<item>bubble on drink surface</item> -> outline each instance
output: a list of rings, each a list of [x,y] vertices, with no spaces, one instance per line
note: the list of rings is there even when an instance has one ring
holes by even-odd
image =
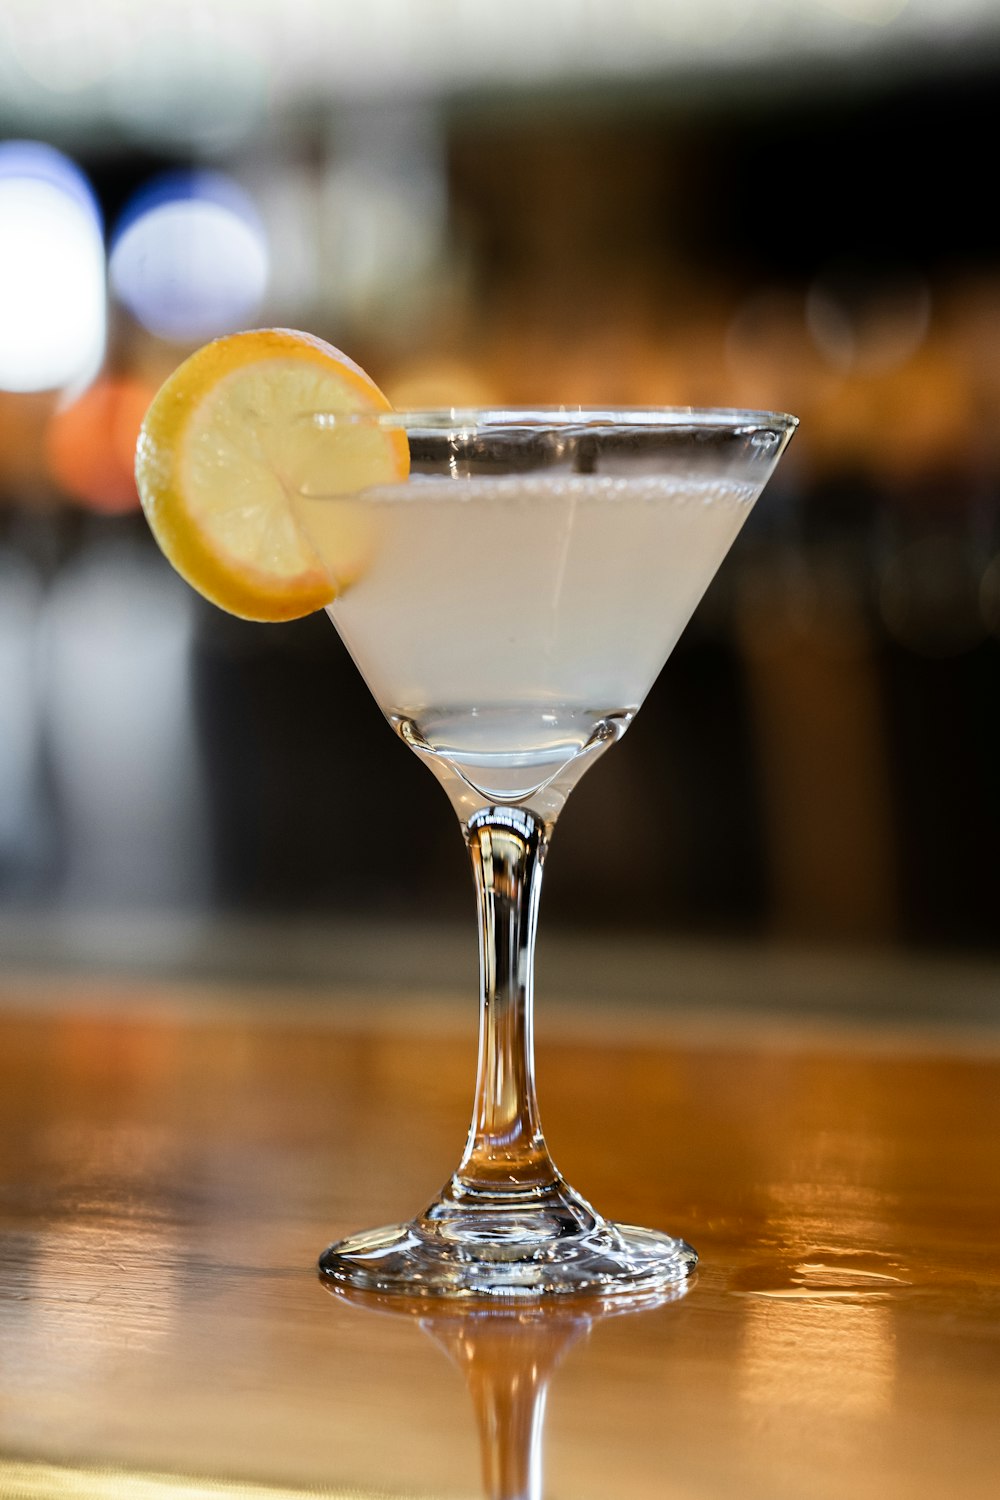
[[[760,493],[760,484],[744,480],[708,478],[699,473],[627,477],[619,475],[580,475],[551,472],[524,476],[450,478],[437,474],[413,474],[403,483],[373,487],[364,491],[365,503],[404,504],[418,496],[422,503],[532,506],[566,500],[589,505],[627,502],[660,505],[667,498],[677,505],[750,506]]]

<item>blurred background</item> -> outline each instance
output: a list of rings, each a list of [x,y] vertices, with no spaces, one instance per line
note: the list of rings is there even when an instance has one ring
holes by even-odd
[[[199,0],[8,0],[0,17],[0,947],[8,959],[321,972],[380,924],[472,937],[472,896],[460,836],[437,784],[387,729],[324,616],[281,627],[243,624],[200,602],[163,563],[139,515],[130,462],[139,420],[158,383],[198,344],[233,328],[275,324],[308,328],[351,352],[397,404],[579,402],[776,407],[803,419],[791,451],[626,740],[577,790],[561,823],[547,878],[543,931],[976,955],[996,954],[1000,823],[1000,258],[993,166],[1000,84],[1000,14],[993,0],[511,0],[499,5],[448,0]],[[420,827],[421,869],[396,857],[399,822]]]

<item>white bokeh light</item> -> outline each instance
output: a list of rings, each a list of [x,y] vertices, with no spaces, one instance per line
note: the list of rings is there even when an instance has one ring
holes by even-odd
[[[106,299],[104,249],[99,209],[85,177],[72,161],[50,147],[34,142],[8,142],[0,147],[0,389],[25,393],[85,383],[96,373],[103,356],[106,326]]]
[[[172,174],[149,185],[129,204],[115,238],[110,260],[111,285],[116,295],[142,325],[158,336],[173,342],[197,342],[232,330],[256,314],[268,287],[269,259],[265,233],[252,200],[237,184],[220,173]]]

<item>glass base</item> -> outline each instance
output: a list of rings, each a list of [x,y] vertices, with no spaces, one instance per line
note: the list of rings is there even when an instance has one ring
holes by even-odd
[[[654,1230],[608,1222],[593,1215],[585,1225],[552,1224],[531,1211],[494,1218],[484,1226],[481,1215],[451,1215],[442,1223],[428,1215],[409,1223],[364,1232],[330,1245],[319,1259],[319,1271],[329,1282],[359,1290],[412,1297],[524,1299],[558,1294],[609,1297],[660,1291],[684,1282],[697,1265],[697,1254],[686,1242]]]

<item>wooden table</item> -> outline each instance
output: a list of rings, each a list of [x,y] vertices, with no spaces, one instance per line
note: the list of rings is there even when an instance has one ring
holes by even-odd
[[[568,1308],[546,1317],[473,1316],[351,1305],[329,1294],[313,1272],[317,1253],[332,1236],[414,1212],[450,1172],[466,1129],[475,1047],[472,1007],[380,995],[245,994],[182,984],[35,979],[0,983],[0,1494],[7,1500],[47,1497],[339,1496],[703,1500],[970,1500],[1000,1495],[1000,1049],[918,1034],[757,1023],[726,1032],[629,1008],[576,1018],[556,1005],[540,1016],[540,1092],[548,1139],[565,1174],[608,1214],[681,1232],[703,1256],[697,1281],[680,1300],[617,1315]]]

